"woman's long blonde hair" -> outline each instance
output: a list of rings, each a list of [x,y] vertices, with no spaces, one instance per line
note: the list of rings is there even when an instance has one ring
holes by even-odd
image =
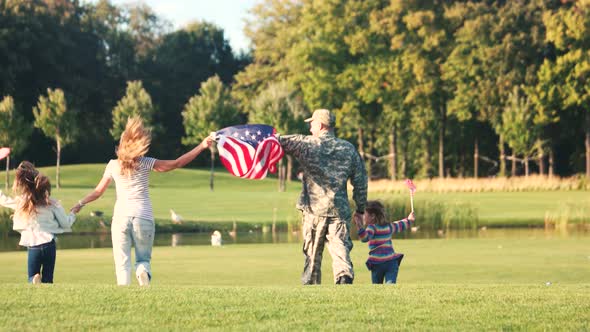
[[[140,117],[135,116],[129,118],[124,131],[121,136],[120,142],[116,153],[120,164],[122,174],[129,176],[137,169],[139,163],[139,159],[145,155],[149,149],[151,142],[151,129],[144,127],[143,122]]]
[[[15,180],[13,186],[13,191],[19,198],[18,204],[14,215],[26,218],[36,214],[36,208],[40,206],[47,206],[51,204],[50,197],[51,189],[51,185],[48,177],[38,172],[33,165],[33,164],[27,161],[21,162],[16,170]]]

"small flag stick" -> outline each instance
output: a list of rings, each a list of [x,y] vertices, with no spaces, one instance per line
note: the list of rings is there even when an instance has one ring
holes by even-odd
[[[416,190],[416,188],[411,179],[406,179],[405,183],[409,190],[410,190],[411,206],[411,212],[414,212],[413,197]]]

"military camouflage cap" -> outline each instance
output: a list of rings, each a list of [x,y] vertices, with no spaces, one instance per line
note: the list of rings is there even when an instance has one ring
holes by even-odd
[[[330,127],[334,127],[335,123],[335,116],[329,110],[325,109],[318,109],[313,112],[313,113],[312,117],[305,120],[305,122],[310,122],[314,120],[318,120],[321,123],[325,125]]]

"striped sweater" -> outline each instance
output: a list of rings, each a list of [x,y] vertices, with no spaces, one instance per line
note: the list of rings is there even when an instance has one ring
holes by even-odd
[[[369,257],[367,261],[367,265],[371,270],[371,265],[378,264],[395,259],[401,259],[404,254],[395,253],[392,242],[392,234],[401,232],[410,228],[413,222],[407,219],[404,219],[383,225],[371,224],[364,228],[359,228],[358,233],[359,237],[362,242],[368,242],[369,248]]]

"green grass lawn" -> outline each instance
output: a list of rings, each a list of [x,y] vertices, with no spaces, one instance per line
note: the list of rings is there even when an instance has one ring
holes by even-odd
[[[0,329],[7,330],[140,330],[388,330],[588,330],[590,326],[590,252],[586,238],[523,239],[395,240],[397,250],[406,254],[400,270],[398,286],[371,285],[369,272],[364,266],[367,250],[366,245],[356,241],[352,254],[357,276],[353,286],[332,286],[331,261],[326,251],[323,272],[324,286],[299,286],[299,278],[303,263],[300,244],[236,245],[224,247],[155,247],[153,263],[154,279],[150,289],[141,289],[137,286],[116,287],[110,249],[58,250],[55,284],[36,287],[26,284],[26,252],[0,253],[0,323]]]
[[[226,172],[218,171],[215,176],[215,189],[212,193],[209,189],[209,172],[205,170],[180,169],[167,173],[151,173],[150,193],[154,207],[155,218],[161,223],[169,222],[171,208],[186,220],[200,222],[229,222],[270,223],[275,217],[278,222],[298,222],[299,218],[298,212],[294,207],[301,188],[299,181],[292,182],[283,193],[277,191],[278,185],[276,179],[271,178],[260,181],[245,180],[234,177]],[[480,225],[508,226],[543,225],[545,212],[558,213],[567,210],[569,206],[586,207],[586,214],[590,203],[590,193],[586,191],[556,191],[552,192],[496,192],[474,193],[448,193],[442,194],[417,192],[415,199],[417,206],[422,199],[440,201],[446,204],[467,203],[477,209]],[[61,200],[64,206],[71,207],[97,184],[102,175],[105,165],[70,165],[62,167],[62,188],[52,192],[54,197]],[[114,183],[104,196],[86,207],[82,213],[86,215],[93,210],[102,210],[108,216],[112,214],[115,197]],[[399,194],[369,193],[369,199],[399,197]],[[41,168],[42,172],[54,179],[54,167]],[[0,175],[0,188],[3,188],[4,177]]]

